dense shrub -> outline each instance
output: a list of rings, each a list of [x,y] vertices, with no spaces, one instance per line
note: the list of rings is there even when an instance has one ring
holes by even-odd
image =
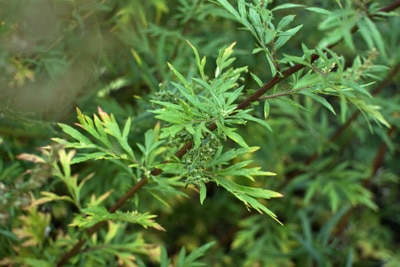
[[[1,0],[0,44],[1,91],[0,98],[0,259],[3,266],[251,266],[399,266],[399,177],[399,102],[400,38],[398,9],[400,1],[299,1],[295,4],[275,1],[179,0],[174,1],[70,0],[7,1]]]

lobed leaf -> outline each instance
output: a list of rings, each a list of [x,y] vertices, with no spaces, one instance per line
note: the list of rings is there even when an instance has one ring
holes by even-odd
[[[153,218],[157,216],[146,213],[140,213],[136,211],[128,212],[117,211],[113,213],[108,212],[104,207],[98,206],[91,206],[81,210],[86,216],[84,217],[80,215],[76,216],[70,226],[76,226],[82,228],[87,228],[91,227],[99,222],[111,220],[117,222],[126,222],[131,223],[138,224],[144,227],[144,228],[151,227],[157,230],[166,231],[163,227],[153,221]]]
[[[243,186],[237,184],[227,179],[222,177],[217,176],[212,178],[217,184],[223,187],[246,205],[247,207],[252,208],[261,213],[264,213],[268,215],[276,221],[281,224],[276,215],[264,205],[259,202],[256,198],[270,199],[271,198],[282,197],[282,194],[272,191],[258,188]]]

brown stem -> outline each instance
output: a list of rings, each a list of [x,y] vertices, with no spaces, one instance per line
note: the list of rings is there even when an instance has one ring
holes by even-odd
[[[279,74],[276,75],[255,92],[239,104],[234,112],[234,113],[249,106],[253,102],[259,101],[260,97],[284,79],[304,68],[306,66],[299,64],[297,64]],[[114,212],[120,208],[126,201],[147,184],[147,178],[142,177],[142,179],[120,198],[109,210],[110,212]],[[76,245],[63,256],[57,264],[57,266],[63,266],[69,259],[77,254],[86,241],[84,239],[80,239]],[[175,155],[179,158],[183,157],[193,146],[193,141],[190,141],[183,146]],[[87,230],[87,235],[89,236],[98,231],[106,222],[100,222]],[[386,7],[381,9],[382,12],[388,12],[400,6],[400,0],[399,0]],[[161,174],[162,170],[154,168],[150,173],[155,176]],[[310,63],[313,62],[320,57],[316,54],[311,54]],[[215,123],[211,123],[207,128],[212,131],[216,129],[217,127]],[[338,42],[327,47],[331,48],[340,42]],[[356,31],[358,27],[353,27],[352,32]]]
[[[387,6],[384,7],[380,9],[380,12],[389,12],[399,7],[400,7],[400,0],[398,0],[392,3]]]

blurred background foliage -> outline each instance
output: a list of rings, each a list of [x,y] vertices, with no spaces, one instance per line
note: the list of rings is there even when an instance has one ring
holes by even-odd
[[[190,77],[195,73],[195,62],[187,39],[208,59],[207,68],[211,69],[220,48],[237,41],[235,52],[237,66],[246,66],[265,83],[272,77],[264,56],[250,53],[255,47],[253,37],[231,18],[227,12],[211,1],[199,0],[35,0],[0,0],[0,6],[0,169],[0,257],[16,255],[21,251],[14,249],[23,225],[34,219],[42,223],[34,227],[52,226],[47,239],[54,238],[55,229],[68,229],[63,219],[72,217],[73,207],[63,203],[44,206],[38,211],[23,212],[22,208],[29,206],[30,196],[48,188],[60,193],[66,190],[54,183],[47,169],[38,167],[29,173],[25,171],[33,166],[15,159],[18,154],[33,151],[49,142],[49,138],[61,134],[55,122],[74,123],[77,106],[86,114],[94,113],[99,105],[121,122],[132,116],[131,143],[141,142],[145,130],[155,127],[156,120],[147,110],[152,107],[148,100],[156,98],[161,83],[165,84],[174,79],[166,63],[170,63]],[[396,266],[400,263],[400,236],[399,151],[400,102],[398,65],[400,61],[400,31],[395,30],[399,23],[398,16],[378,19],[376,24],[389,57],[376,56],[373,63],[388,66],[387,70],[365,78],[366,82],[375,82],[367,88],[371,93],[389,76],[388,82],[384,84],[373,100],[391,126],[389,130],[358,116],[356,110],[349,105],[346,118],[335,116],[315,102],[300,96],[292,96],[303,107],[298,107],[283,99],[271,99],[268,121],[273,129],[272,133],[257,125],[241,128],[240,133],[249,145],[262,147],[252,158],[264,169],[277,172],[277,178],[257,181],[258,186],[284,193],[284,198],[269,202],[268,206],[285,225],[280,226],[265,216],[249,212],[229,194],[218,188],[210,188],[204,205],[199,205],[197,193],[187,190],[188,197],[168,197],[169,207],[162,205],[143,192],[141,208],[158,215],[157,221],[168,231],[146,233],[146,241],[166,246],[168,254],[173,258],[184,245],[189,251],[210,241],[219,243],[204,258],[207,266]],[[276,21],[288,14],[296,15],[293,25],[303,24],[303,28],[278,53],[302,56],[301,43],[313,49],[326,34],[317,28],[317,22],[321,21],[321,15],[298,8],[275,11]],[[95,162],[74,165],[74,171],[84,177],[95,171],[97,180],[88,182],[84,196],[89,199],[91,194],[98,196],[109,190],[125,192],[131,183],[109,162]],[[338,1],[299,1],[295,3],[334,10],[347,5],[356,10],[364,8],[364,4],[383,6],[393,1]],[[334,48],[336,53],[343,55],[349,68],[356,56],[367,58],[370,52],[357,32],[354,37],[355,52],[343,43]],[[34,244],[40,252],[51,246],[44,236],[36,236]],[[247,93],[259,88],[248,72],[245,82]],[[340,100],[327,98],[336,111],[340,109]],[[126,226],[125,234],[136,234],[137,228]],[[267,1],[271,10],[283,1]],[[118,198],[112,196],[105,202],[110,205]],[[148,255],[142,259],[149,264],[154,261]],[[262,104],[254,109],[262,115]],[[284,88],[291,80],[278,85]],[[46,217],[49,212],[53,222]]]

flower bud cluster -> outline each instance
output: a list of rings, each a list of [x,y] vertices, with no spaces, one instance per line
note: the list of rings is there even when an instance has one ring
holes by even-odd
[[[207,163],[212,160],[217,150],[220,143],[218,139],[213,135],[208,135],[202,142],[199,147],[194,147],[185,155],[183,159],[187,172],[187,179],[186,183],[189,184],[199,185],[201,183],[208,183],[209,179],[205,173],[207,167]]]
[[[185,143],[190,142],[188,141],[192,140],[192,135],[187,132],[186,130],[183,130],[179,132],[174,136],[169,138],[168,142],[168,146],[173,147],[180,146]]]
[[[160,90],[160,91],[155,93],[155,95],[154,99],[158,101],[166,102],[175,104],[179,103],[179,99],[178,95],[170,90]]]

